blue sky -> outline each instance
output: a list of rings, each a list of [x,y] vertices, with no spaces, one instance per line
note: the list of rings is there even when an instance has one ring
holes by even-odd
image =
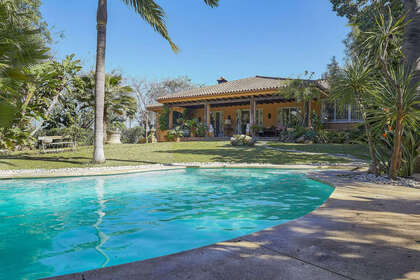
[[[210,9],[200,0],[156,0],[167,12],[167,23],[170,35],[180,48],[180,53],[174,54],[165,40],[132,11],[119,0],[108,0],[109,10],[106,71],[116,69],[121,71],[128,77],[138,77],[152,80],[187,75],[197,84],[214,84],[219,76],[223,76],[229,80],[237,79],[258,75],[289,77],[297,77],[307,70],[316,72],[318,78],[325,70],[327,65],[334,54],[340,63],[344,56],[344,46],[342,42],[349,30],[344,19],[337,16],[332,10],[329,0],[221,0],[218,8]],[[95,61],[96,39],[96,0],[45,0],[41,10],[49,25],[54,27],[54,31],[63,33],[65,37],[52,46],[57,57],[61,58],[67,54],[75,53],[88,68],[92,68]]]

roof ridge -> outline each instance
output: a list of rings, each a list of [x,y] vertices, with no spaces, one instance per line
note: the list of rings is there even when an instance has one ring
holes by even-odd
[[[283,80],[291,80],[291,78],[277,77],[268,76],[256,75],[255,78],[263,78],[268,79]]]

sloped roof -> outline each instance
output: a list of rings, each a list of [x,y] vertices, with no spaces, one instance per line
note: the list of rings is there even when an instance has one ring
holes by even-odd
[[[289,83],[290,79],[284,78],[269,77],[259,76],[254,77],[246,78],[238,80],[230,81],[210,86],[206,86],[192,89],[171,94],[158,98],[157,101],[163,101],[169,99],[190,97],[209,96],[240,93],[243,92],[248,92],[264,90],[273,90],[278,89],[285,86]]]

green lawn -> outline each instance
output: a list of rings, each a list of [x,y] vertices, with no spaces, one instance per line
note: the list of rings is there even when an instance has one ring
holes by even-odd
[[[140,165],[144,164],[165,163],[190,162],[226,162],[243,163],[247,162],[258,163],[287,164],[332,163],[349,162],[345,159],[329,155],[309,155],[301,153],[288,152],[264,148],[259,146],[253,147],[233,147],[227,142],[214,141],[216,142],[194,142],[142,144],[132,144],[110,145],[105,145],[105,154],[107,159],[106,166]],[[91,162],[93,147],[79,147],[76,152],[41,154],[37,151],[21,152],[17,152],[7,155],[0,156],[0,169],[24,169],[43,168],[50,169],[54,168],[77,167],[85,167],[94,166]],[[361,147],[353,149],[354,145],[333,145],[334,149],[328,148],[329,144],[325,148],[319,149],[327,151],[336,152],[340,150],[359,151]],[[306,149],[309,151],[314,151],[314,147],[319,145],[309,145],[303,146],[299,145],[299,149]],[[363,153],[356,152],[363,155]]]
[[[355,144],[305,144],[287,143],[275,142],[271,142],[266,145],[273,147],[285,149],[290,150],[295,150],[316,153],[341,154],[350,155],[354,157],[366,160],[370,159],[369,155],[369,151],[367,145]]]

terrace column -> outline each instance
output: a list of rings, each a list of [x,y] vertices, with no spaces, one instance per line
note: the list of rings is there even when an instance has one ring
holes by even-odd
[[[210,135],[209,134],[210,122],[210,104],[208,103],[204,103],[204,123],[206,127],[206,136]]]
[[[169,109],[169,118],[168,123],[169,121],[168,128],[171,129],[173,128],[173,111],[170,107]]]
[[[250,101],[250,132],[251,136],[254,136],[254,132],[253,131],[252,126],[256,124],[256,104],[255,97],[253,96],[251,96]]]

